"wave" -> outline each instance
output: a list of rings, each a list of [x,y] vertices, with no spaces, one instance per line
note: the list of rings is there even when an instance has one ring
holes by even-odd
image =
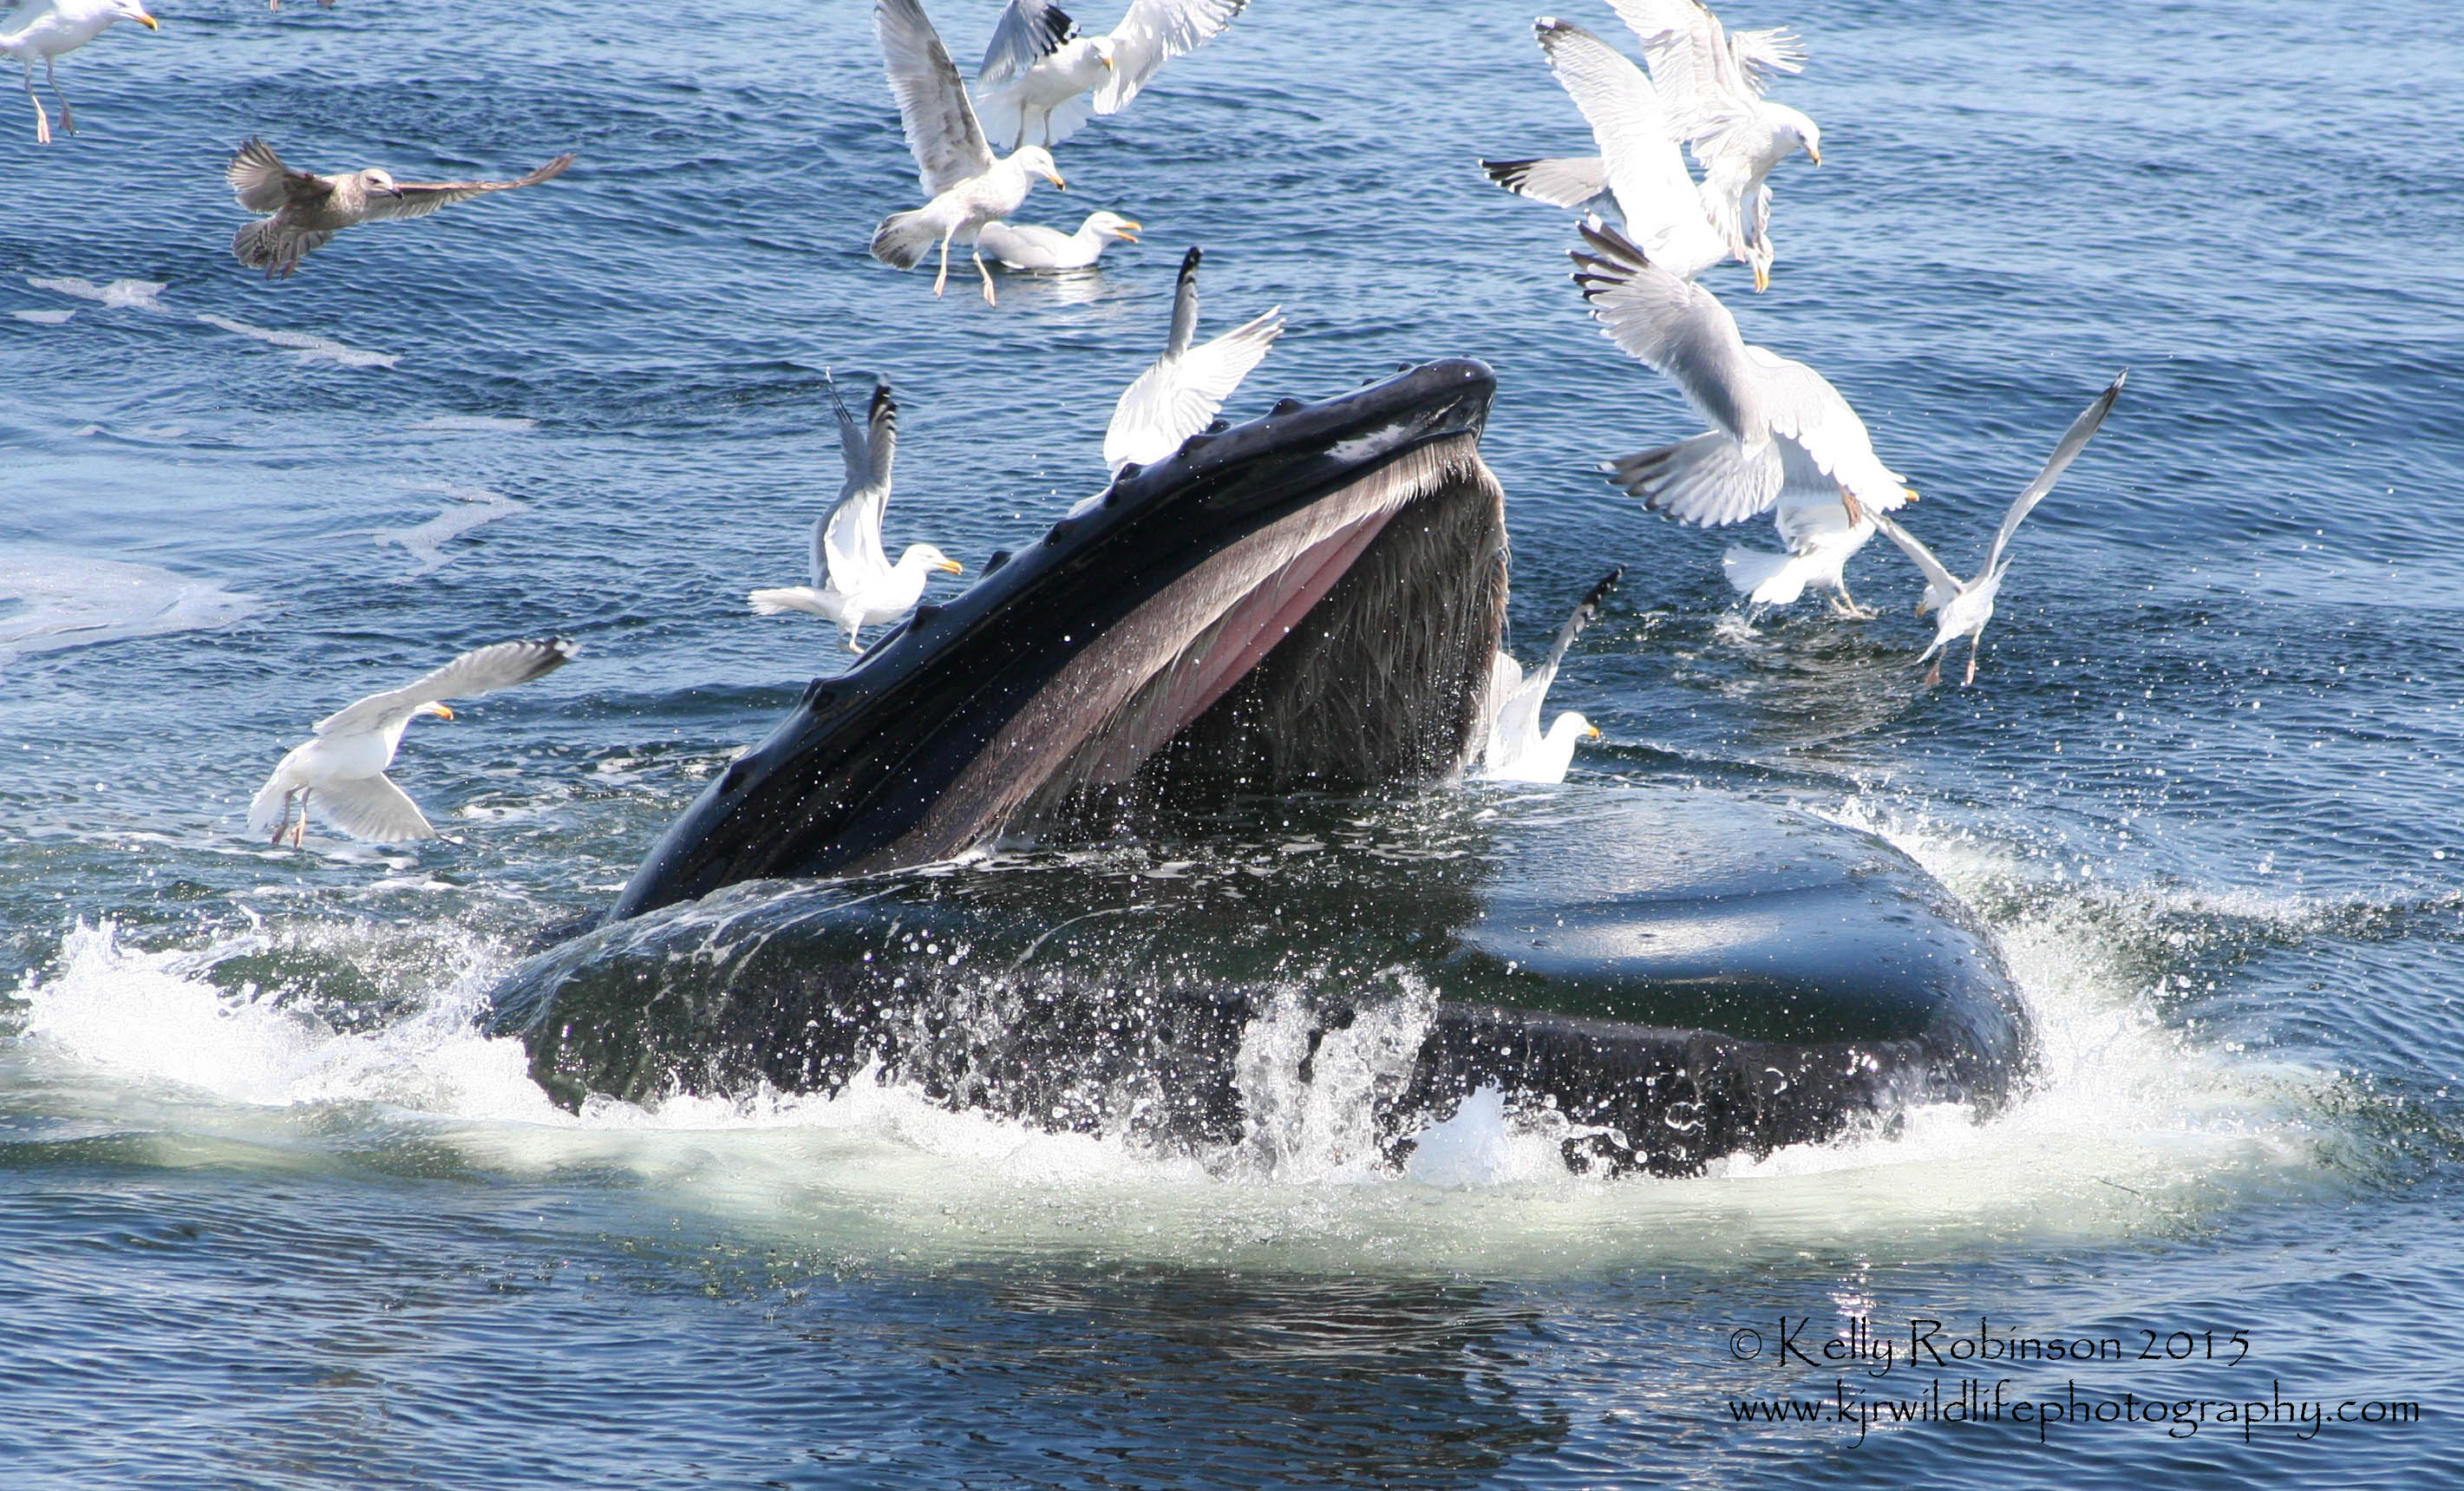
[[[160,566],[74,556],[0,554],[0,602],[17,602],[16,609],[0,609],[0,665],[24,654],[230,625],[258,609],[257,597],[227,591],[213,581],[181,577]]]

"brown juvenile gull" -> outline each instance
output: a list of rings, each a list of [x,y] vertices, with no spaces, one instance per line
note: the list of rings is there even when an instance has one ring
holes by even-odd
[[[37,56],[45,61],[46,78],[62,109],[62,129],[76,133],[72,109],[56,79],[54,59],[91,41],[120,19],[133,20],[150,30],[159,30],[159,22],[136,0],[32,0],[12,15],[0,19],[0,55],[15,56],[24,67],[26,91],[37,116],[36,143],[48,145],[53,138],[49,119],[34,89],[32,67]]]
[[[415,803],[385,775],[410,719],[419,715],[453,719],[443,699],[473,696],[539,678],[568,662],[579,649],[570,640],[507,642],[473,649],[403,688],[366,696],[315,724],[315,738],[290,751],[251,802],[249,830],[278,844],[288,832],[295,845],[302,844],[312,800],[334,825],[356,838],[376,843],[399,843],[437,836]],[[295,829],[291,816],[295,802],[299,814]]]
[[[981,226],[1007,219],[1023,206],[1037,175],[1065,190],[1067,186],[1046,149],[1031,144],[996,159],[953,60],[916,0],[876,0],[875,26],[892,93],[900,109],[905,139],[916,162],[921,185],[933,199],[923,208],[891,214],[879,225],[869,249],[874,257],[902,271],[915,267],[937,239],[941,259],[934,290],[937,297],[946,288],[949,250],[953,241],[973,244]],[[997,303],[994,283],[978,249],[974,255],[987,304]]]
[[[380,166],[340,175],[324,175],[287,168],[272,147],[254,137],[245,143],[228,167],[227,177],[241,206],[271,216],[241,228],[233,237],[233,253],[244,266],[264,271],[267,278],[290,276],[303,255],[327,242],[337,231],[367,222],[424,216],[442,207],[484,194],[539,184],[563,172],[576,158],[567,152],[517,180],[491,182],[399,183]]]

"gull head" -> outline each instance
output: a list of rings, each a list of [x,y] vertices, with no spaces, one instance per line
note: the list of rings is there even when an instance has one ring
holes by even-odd
[[[1570,711],[1560,713],[1552,723],[1548,736],[1551,744],[1567,745],[1575,740],[1586,738],[1601,738],[1601,732],[1581,713]]]
[[[1134,244],[1139,241],[1135,235],[1142,230],[1142,224],[1109,211],[1098,211],[1089,215],[1084,225],[1084,229],[1102,239]]]
[[[1067,185],[1048,150],[1040,145],[1024,145],[1014,152],[1010,159],[1025,171],[1045,178],[1058,189],[1067,190]]]
[[[1814,165],[1818,166],[1822,164],[1819,127],[1811,118],[1796,110],[1781,105],[1770,105],[1771,112],[1780,118],[1779,129],[1782,139],[1793,136],[1796,147],[1804,151]]]
[[[150,14],[138,0],[111,0],[106,12],[113,19],[124,19],[137,22],[150,31],[160,31],[158,19]]]
[[[357,174],[364,193],[399,198],[401,192],[390,173],[383,167],[369,167]]]
[[[418,705],[412,712],[414,716],[423,715],[444,719],[449,721],[454,718],[453,713],[444,703],[431,701]]]
[[[927,543],[910,545],[903,553],[898,563],[899,568],[942,572],[954,575],[964,574],[963,566],[945,556],[936,546]]]

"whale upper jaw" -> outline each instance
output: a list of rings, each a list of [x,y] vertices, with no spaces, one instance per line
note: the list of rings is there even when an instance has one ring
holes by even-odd
[[[1341,398],[1305,406],[1287,401],[1266,418],[1190,441],[1166,462],[1123,470],[1098,504],[1067,517],[945,605],[926,605],[837,678],[818,679],[767,739],[731,765],[663,836],[607,915],[612,922],[747,879],[864,872],[951,858],[1093,793],[1370,787],[1445,778],[1460,771],[1478,741],[1483,691],[1505,614],[1504,495],[1476,448],[1495,384],[1484,363],[1454,359],[1422,365]]]

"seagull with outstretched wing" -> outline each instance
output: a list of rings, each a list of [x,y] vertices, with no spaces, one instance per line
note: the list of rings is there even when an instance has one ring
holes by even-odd
[[[1573,252],[1577,283],[1607,335],[1638,361],[1669,378],[1712,429],[1699,436],[1603,463],[1611,482],[1682,522],[1715,527],[1751,518],[1792,496],[1837,499],[1850,525],[1914,499],[1916,493],[1876,457],[1866,426],[1837,391],[1815,369],[1743,340],[1733,317],[1709,291],[1659,268],[1631,240],[1593,219],[1581,229],[1589,251]]]
[[[342,230],[370,222],[419,217],[477,196],[537,185],[561,174],[576,159],[568,152],[520,178],[503,181],[398,183],[387,170],[377,166],[336,176],[288,168],[272,147],[259,138],[247,141],[227,168],[227,178],[241,207],[269,215],[239,229],[231,242],[235,257],[245,266],[263,271],[267,278],[289,277],[303,256]]]
[[[1117,403],[1103,444],[1106,467],[1116,472],[1126,464],[1149,465],[1171,456],[1188,438],[1204,430],[1224,403],[1271,348],[1285,328],[1279,306],[1202,344],[1194,344],[1199,306],[1197,277],[1202,252],[1194,245],[1186,253],[1178,274],[1171,328],[1164,354],[1128,387]]]
[[[1040,145],[1025,145],[996,158],[954,62],[917,0],[875,0],[875,30],[907,143],[917,164],[920,184],[932,199],[922,208],[890,214],[877,228],[869,249],[874,257],[902,271],[915,267],[938,241],[940,267],[934,285],[936,297],[945,292],[952,242],[974,244],[982,226],[1006,220],[1023,205],[1037,176],[1065,190],[1067,185],[1048,152]],[[974,255],[987,304],[998,303],[993,281],[978,249]]]
[[[152,31],[159,31],[159,21],[137,0],[30,0],[0,18],[0,55],[16,57],[24,69],[25,90],[36,115],[36,143],[47,145],[54,141],[50,121],[34,88],[32,67],[37,57],[44,61],[47,81],[62,109],[61,128],[76,134],[73,110],[55,77],[55,58],[88,44],[119,20],[131,20]]]
[[[2010,564],[2004,556],[2019,525],[2050,491],[2100,428],[2120,395],[2127,372],[2117,378],[2073,423],[2037,474],[2005,513],[1978,575],[1964,581],[1948,572],[1928,549],[1887,516],[1876,515],[1877,526],[1924,572],[1928,585],[1915,611],[1919,615],[1939,607],[1936,637],[1918,660],[1934,660],[1925,681],[1929,686],[1940,683],[1940,654],[1955,639],[1965,635],[1972,645],[1963,686],[1973,684],[1982,632],[1991,618],[2000,584]]]
[[[1248,0],[1135,0],[1110,34],[1080,37],[1072,21],[1052,0],[1009,0],[978,72],[975,90],[981,117],[993,139],[1009,141],[1013,149],[1028,144],[1052,145],[1067,139],[1093,114],[1113,115],[1126,108],[1167,61],[1187,54],[1223,33]]]
[[[910,545],[895,565],[888,561],[881,536],[896,444],[896,406],[887,381],[877,383],[865,423],[860,427],[825,373],[838,423],[846,478],[838,497],[811,530],[810,585],[751,591],[748,600],[759,614],[805,613],[837,622],[850,650],[860,650],[859,634],[865,625],[891,620],[915,608],[931,572],[963,573],[960,566],[929,542]]]
[[[279,844],[288,833],[295,845],[302,845],[312,804],[341,831],[363,841],[392,844],[437,836],[416,804],[385,774],[412,717],[454,718],[443,700],[474,696],[539,678],[569,661],[580,649],[569,640],[504,642],[470,651],[405,687],[364,697],[315,724],[315,738],[290,751],[251,802],[249,830]]]
[[[1613,570],[1589,591],[1562,625],[1542,664],[1526,675],[1511,655],[1501,649],[1493,654],[1487,697],[1489,720],[1481,776],[1485,779],[1552,783],[1564,780],[1578,740],[1601,735],[1580,713],[1560,713],[1544,735],[1540,723],[1548,693],[1573,643],[1596,617],[1602,602],[1623,578],[1621,567]]]

